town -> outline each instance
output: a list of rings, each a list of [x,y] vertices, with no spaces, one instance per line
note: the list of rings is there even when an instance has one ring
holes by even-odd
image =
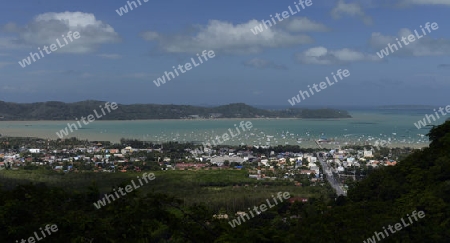
[[[356,146],[352,148],[337,148],[328,150],[323,148],[311,149],[302,149],[298,146],[283,146],[264,148],[256,146],[231,146],[223,145],[211,148],[197,149],[201,145],[190,143],[183,144],[174,142],[159,144],[143,141],[122,139],[120,144],[113,144],[107,141],[95,141],[79,140],[75,138],[52,140],[48,140],[33,138],[14,138],[2,137],[0,151],[0,170],[49,170],[61,173],[119,173],[149,171],[188,170],[244,170],[248,172],[248,177],[257,180],[282,180],[291,182],[295,186],[310,186],[323,185],[326,179],[339,195],[345,195],[349,185],[364,178],[375,169],[384,166],[395,166],[398,160],[410,154],[413,150],[408,148],[400,149],[392,149],[385,147],[379,149],[369,146]]]

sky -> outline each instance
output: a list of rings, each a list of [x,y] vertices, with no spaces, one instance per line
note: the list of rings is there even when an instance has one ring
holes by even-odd
[[[314,84],[319,84],[339,71],[348,70],[350,75],[321,90],[298,102],[293,106],[368,105],[400,105],[404,104],[449,105],[448,96],[450,89],[450,23],[448,19],[450,0],[311,0],[310,4],[284,0],[270,1],[240,0],[216,1],[196,0],[176,1],[138,0],[134,1],[137,7],[122,0],[44,0],[10,1],[2,5],[0,19],[0,101],[25,103],[49,101],[75,102],[85,100],[98,100],[129,104],[141,103],[203,105],[218,105],[241,102],[251,105],[280,105],[294,107],[287,101]],[[401,48],[384,49],[403,37],[407,38]],[[169,81],[165,73],[174,72],[173,66],[185,68]],[[263,20],[272,21],[272,26],[262,27],[262,32],[254,30]],[[22,60],[30,57],[30,53],[36,53],[28,66]],[[166,77],[166,83],[157,86],[154,81]],[[389,52],[380,59],[381,49]],[[417,37],[408,44],[408,36]],[[206,53],[201,63],[198,56]],[[191,63],[191,69],[187,70],[187,63]],[[49,53],[42,51],[46,45]],[[75,40],[75,31],[80,34]],[[126,5],[128,13],[123,11]],[[69,30],[73,37],[69,38]]]

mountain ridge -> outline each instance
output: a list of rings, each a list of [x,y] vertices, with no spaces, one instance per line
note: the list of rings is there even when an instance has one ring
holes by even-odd
[[[215,118],[296,118],[351,118],[347,111],[334,109],[311,109],[293,108],[281,110],[269,110],[256,108],[242,103],[231,103],[231,104],[212,107],[204,107],[188,105],[139,104],[132,104],[126,105],[118,104],[118,108],[105,115],[101,120],[133,120],[156,119],[185,119],[204,118],[208,119]],[[106,102],[94,100],[87,100],[71,103],[67,103],[59,101],[54,101],[27,103],[17,103],[0,101],[0,120],[14,120],[71,120],[92,114],[95,109],[98,113]]]

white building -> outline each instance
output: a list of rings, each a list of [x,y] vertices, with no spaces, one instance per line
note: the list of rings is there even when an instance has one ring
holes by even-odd
[[[372,150],[364,150],[364,157],[367,158],[372,158],[373,156]]]

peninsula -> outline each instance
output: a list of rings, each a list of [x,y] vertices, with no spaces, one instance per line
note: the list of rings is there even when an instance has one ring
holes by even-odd
[[[227,105],[212,107],[208,107],[184,105],[141,104],[132,104],[128,105],[118,104],[118,108],[106,116],[100,118],[99,120],[141,120],[164,119],[211,119],[234,118],[311,118],[319,119],[336,118],[352,118],[347,111],[331,109],[313,109],[293,108],[278,110],[269,110],[256,108],[242,103],[236,103]],[[77,117],[85,116],[105,103],[105,101],[88,100],[74,103],[67,103],[55,101],[32,103],[13,103],[0,101],[0,120],[7,121],[26,121],[49,120],[72,120]]]

